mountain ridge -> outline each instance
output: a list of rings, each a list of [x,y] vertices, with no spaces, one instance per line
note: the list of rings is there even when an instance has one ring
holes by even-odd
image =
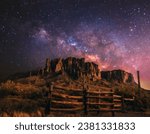
[[[45,65],[42,69],[38,70],[35,70],[23,73],[17,73],[13,75],[12,75],[7,79],[14,79],[31,76],[34,75],[47,75],[62,74],[62,75],[65,73],[72,79],[76,80],[80,78],[84,78],[92,81],[101,80],[105,80],[111,82],[115,81],[121,83],[136,83],[132,74],[127,72],[124,70],[120,69],[104,71],[101,71],[96,63],[92,62],[85,62],[85,60],[86,59],[82,58],[69,57],[64,59],[62,58],[58,58],[50,60],[48,57],[46,60]]]

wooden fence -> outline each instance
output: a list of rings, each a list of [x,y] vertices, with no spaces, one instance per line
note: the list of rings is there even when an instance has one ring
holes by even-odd
[[[49,89],[48,101],[48,105],[47,107],[50,113],[51,112],[63,112],[67,113],[68,112],[70,113],[81,112],[85,115],[86,115],[90,112],[97,112],[98,115],[101,112],[111,112],[113,117],[114,115],[115,117],[115,112],[119,112],[124,111],[124,100],[123,96],[115,95],[113,91],[114,90],[106,91],[90,91],[87,86],[85,86],[84,84],[83,89],[77,89],[60,86],[51,85]]]

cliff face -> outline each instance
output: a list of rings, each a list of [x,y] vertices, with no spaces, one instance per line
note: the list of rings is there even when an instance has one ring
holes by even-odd
[[[67,73],[71,78],[76,79],[82,78],[85,77],[91,80],[101,80],[99,79],[105,80],[111,82],[116,81],[122,83],[133,83],[134,81],[133,75],[130,73],[126,72],[122,70],[105,71],[101,71],[99,70],[98,65],[92,62],[85,62],[85,60],[86,59],[82,58],[69,57],[65,59],[58,58],[50,61],[50,59],[46,59],[46,63],[44,71],[46,73],[53,73],[51,72],[58,73]]]
[[[75,79],[82,78],[84,76],[88,77],[90,79],[100,79],[100,70],[98,69],[98,65],[92,62],[85,62],[85,60],[86,59],[82,58],[69,57],[65,59],[58,58],[60,59],[55,59],[50,61],[48,58],[46,61],[46,63],[44,71],[47,73],[56,72],[56,73],[59,72],[64,73],[64,72],[68,74],[71,78]]]
[[[122,83],[134,83],[134,78],[132,74],[124,71],[122,70],[115,70],[111,71],[102,71],[101,74],[102,79],[109,81],[116,81]]]

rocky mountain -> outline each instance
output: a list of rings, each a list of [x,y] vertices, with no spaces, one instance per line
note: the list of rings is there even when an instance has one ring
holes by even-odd
[[[93,78],[99,79],[101,78],[100,71],[98,68],[98,65],[92,62],[85,62],[85,60],[86,59],[82,58],[69,57],[65,59],[58,58],[60,59],[55,59],[50,61],[50,59],[46,59],[46,64],[44,70],[44,74],[53,73],[67,73],[70,77],[74,79],[78,79],[83,77],[87,77],[91,79],[95,79]]]
[[[61,58],[54,59],[50,60],[48,57],[46,60],[45,67],[44,65],[43,69],[31,71],[30,72],[20,73],[15,74],[9,77],[8,79],[12,79],[10,80],[26,77],[31,76],[44,75],[42,76],[49,75],[54,75],[58,74],[62,75],[66,74],[69,77],[74,80],[78,80],[83,79],[90,81],[104,80],[109,82],[128,83],[136,83],[132,74],[120,69],[116,70],[108,71],[101,71],[98,66],[98,65],[92,62],[86,62],[84,58],[81,58],[69,57],[65,59]]]
[[[82,58],[69,57],[65,59],[58,58],[60,59],[55,59],[50,61],[50,59],[46,59],[46,64],[44,70],[44,74],[53,73],[67,73],[71,78],[76,79],[83,78],[89,79],[93,81],[102,79],[108,81],[115,81],[123,83],[135,83],[134,78],[132,74],[124,71],[125,70],[121,70],[105,71],[100,71],[97,64],[96,64],[92,62],[85,62],[85,60],[86,59]]]

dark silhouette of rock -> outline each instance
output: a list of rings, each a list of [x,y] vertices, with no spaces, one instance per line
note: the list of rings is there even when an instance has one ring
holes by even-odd
[[[51,68],[53,72],[61,72],[63,69],[63,62],[61,58],[57,58],[59,59],[55,59],[51,61]]]
[[[32,71],[26,73],[22,73],[14,75],[11,78],[15,79],[25,77],[32,76],[30,75],[31,73],[33,77],[35,75],[39,75],[41,74],[42,76],[47,75],[56,76],[60,74],[67,74],[70,78],[75,79],[79,79],[83,80],[83,79],[87,80],[91,80],[93,81],[102,79],[103,80],[107,80],[105,81],[111,82],[115,81],[121,83],[135,83],[134,78],[132,74],[124,71],[122,70],[103,71],[100,71],[97,64],[96,64],[92,62],[85,62],[85,60],[86,59],[82,58],[69,57],[65,59],[59,58],[51,60],[48,58],[46,59],[46,63],[44,68],[40,70]]]
[[[63,72],[67,73],[71,78],[76,79],[82,78],[89,79],[93,81],[95,80],[102,79],[109,81],[114,81],[122,83],[133,83],[134,81],[133,75],[130,73],[126,72],[122,70],[104,71],[100,71],[97,64],[96,64],[92,62],[85,62],[85,59],[83,58],[67,57],[69,58],[63,59],[60,58],[52,60],[46,59],[46,64],[45,69],[46,73],[50,72],[48,73],[55,72],[53,73]]]
[[[134,83],[134,78],[132,74],[124,71],[122,70],[115,70],[111,71],[102,71],[101,74],[101,78],[108,81],[116,81],[122,83]]]
[[[51,72],[51,66],[50,59],[48,57],[46,60],[45,69],[46,74],[47,73]]]
[[[52,72],[64,72],[68,74],[71,78],[76,79],[81,78],[85,76],[91,79],[98,78],[100,78],[100,70],[98,69],[98,65],[92,62],[85,62],[85,59],[83,58],[67,57],[69,58],[63,59],[60,58],[58,59],[51,60],[51,61],[49,65],[49,61],[47,58],[46,63],[45,69],[47,73],[50,70],[52,70]]]
[[[79,59],[74,57],[70,57],[64,60],[64,71],[68,73],[66,74],[69,74],[72,78],[77,79],[80,77],[84,76],[83,75],[85,64],[85,59],[81,58],[83,59]]]

